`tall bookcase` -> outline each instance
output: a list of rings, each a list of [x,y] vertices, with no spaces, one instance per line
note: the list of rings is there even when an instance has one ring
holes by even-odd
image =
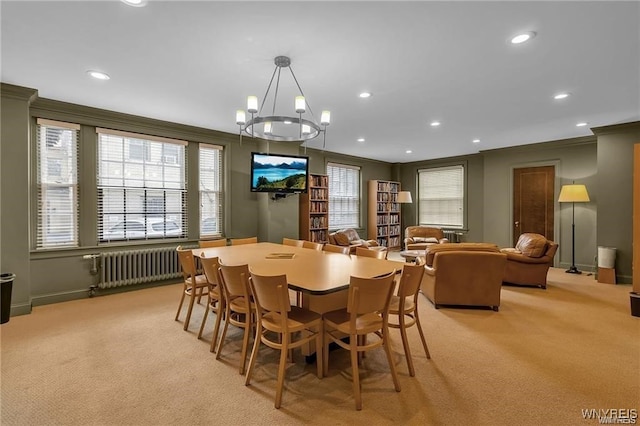
[[[368,183],[368,238],[376,240],[379,245],[387,247],[389,249],[399,249],[401,245],[400,205],[397,201],[398,192],[400,191],[400,182],[377,180],[370,180]]]
[[[328,201],[329,197],[328,190],[328,175],[309,174],[309,183],[308,192],[300,195],[299,210],[299,236],[303,239],[314,242],[326,243],[328,240]]]

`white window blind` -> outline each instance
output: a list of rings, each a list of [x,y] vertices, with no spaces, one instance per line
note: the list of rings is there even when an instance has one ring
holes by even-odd
[[[333,163],[328,163],[327,167],[327,171],[329,182],[329,226],[332,229],[347,228],[359,228],[360,224],[360,167]]]
[[[125,240],[160,239],[184,237],[186,233],[187,214],[186,205],[187,186],[186,181],[186,142],[164,138],[98,128],[98,173],[97,177],[98,191],[98,239],[102,242]]]
[[[78,160],[78,145],[79,125],[42,119],[37,119],[37,217],[36,248],[41,249],[60,247],[78,247],[78,219],[79,211],[77,178]]]
[[[222,156],[223,152],[222,147],[208,144],[199,144],[199,185],[200,207],[200,233],[201,237],[215,236],[221,236],[223,227],[223,183]]]
[[[418,170],[419,182],[419,225],[432,225],[451,228],[464,228],[464,168],[461,164],[455,166]]]

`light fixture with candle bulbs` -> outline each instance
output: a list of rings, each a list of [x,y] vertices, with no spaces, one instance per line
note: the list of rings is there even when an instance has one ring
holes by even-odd
[[[305,142],[323,134],[323,149],[326,144],[326,129],[330,122],[330,111],[324,110],[321,114],[319,123],[318,123],[299,83],[291,67],[291,59],[286,56],[277,56],[274,60],[275,68],[265,94],[259,106],[258,96],[247,96],[247,110],[236,110],[236,123],[240,128],[240,134],[245,133],[253,137],[258,137],[266,140],[292,142]],[[294,97],[294,110],[297,115],[288,115],[277,110],[278,92],[281,87],[280,80],[282,69],[288,69],[299,94]],[[247,111],[251,117],[247,120]],[[271,105],[264,106],[268,101]],[[271,109],[270,114],[266,111]]]

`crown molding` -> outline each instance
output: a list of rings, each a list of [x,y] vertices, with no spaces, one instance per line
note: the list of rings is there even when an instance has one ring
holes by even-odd
[[[19,86],[14,85],[6,83],[0,83],[0,93],[3,98],[8,98],[25,101],[30,103],[37,99],[38,93],[37,89],[30,88]]]

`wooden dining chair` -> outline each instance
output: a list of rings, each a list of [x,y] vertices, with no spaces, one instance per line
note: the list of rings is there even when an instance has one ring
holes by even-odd
[[[175,318],[178,322],[184,301],[186,295],[189,297],[189,303],[183,329],[186,331],[188,328],[193,308],[196,298],[200,301],[200,298],[208,293],[209,289],[209,284],[205,276],[197,273],[196,263],[191,249],[184,249],[179,245],[176,250],[178,254],[179,261],[183,275],[183,290]]]
[[[282,240],[282,244],[284,245],[298,247],[303,247],[303,241],[284,237]]]
[[[250,295],[249,279],[250,275],[248,264],[232,266],[221,264],[219,269],[220,275],[220,283],[224,291],[225,305],[225,323],[217,350],[216,359],[220,359],[226,336],[228,325],[231,324],[244,330],[244,332],[239,370],[240,374],[244,375],[249,344],[249,338],[252,333],[254,321],[255,305]]]
[[[387,257],[387,250],[370,249],[368,248],[360,247],[356,247],[356,254],[357,256],[368,257],[379,259],[386,259]]]
[[[347,254],[347,256],[350,252],[350,250],[349,246],[341,246],[327,243],[323,246],[322,250],[324,251],[336,253]]]
[[[250,285],[256,306],[257,320],[257,330],[246,377],[245,384],[249,386],[261,343],[280,352],[275,401],[275,408],[280,408],[281,404],[286,367],[287,357],[291,350],[315,340],[317,351],[317,377],[322,379],[322,341],[323,337],[322,328],[322,315],[300,307],[292,306],[290,302],[286,275],[270,276],[262,276],[251,273]]]
[[[225,239],[217,239],[215,240],[200,240],[199,243],[199,247],[202,248],[222,247],[227,245],[227,240]]]
[[[425,338],[423,330],[420,323],[418,308],[418,296],[424,272],[424,266],[421,258],[417,258],[417,264],[405,264],[402,273],[398,286],[397,295],[393,296],[390,303],[389,313],[392,319],[397,319],[397,321],[389,322],[389,327],[399,329],[401,336],[406,359],[410,376],[415,376],[415,372],[406,331],[406,329],[415,325],[418,330],[427,359],[431,358]]]
[[[205,309],[198,336],[199,340],[202,336],[209,311],[215,312],[216,316],[210,348],[210,352],[214,352],[217,345],[219,331],[225,308],[224,297],[224,293],[220,285],[219,270],[220,266],[218,257],[214,257],[206,258],[204,251],[200,257],[200,261],[205,276],[208,282],[209,286],[207,302],[207,309]]]
[[[302,247],[311,249],[318,250],[318,251],[322,250],[323,244],[321,243],[304,240],[303,243]]]
[[[359,354],[382,346],[385,351],[396,392],[401,390],[391,353],[388,324],[389,306],[394,289],[395,270],[378,278],[363,278],[351,276],[348,292],[348,300],[347,307],[339,310],[329,312],[324,314],[324,332],[323,375],[328,375],[329,343],[334,343],[341,347],[350,351],[354,393],[356,409],[361,411],[362,407],[361,388],[359,374]],[[374,333],[378,338],[369,344],[367,336]],[[342,340],[348,335],[348,343]]]
[[[258,243],[258,241],[257,237],[250,237],[246,238],[240,238],[230,239],[230,242],[232,246],[236,245],[251,244]]]

